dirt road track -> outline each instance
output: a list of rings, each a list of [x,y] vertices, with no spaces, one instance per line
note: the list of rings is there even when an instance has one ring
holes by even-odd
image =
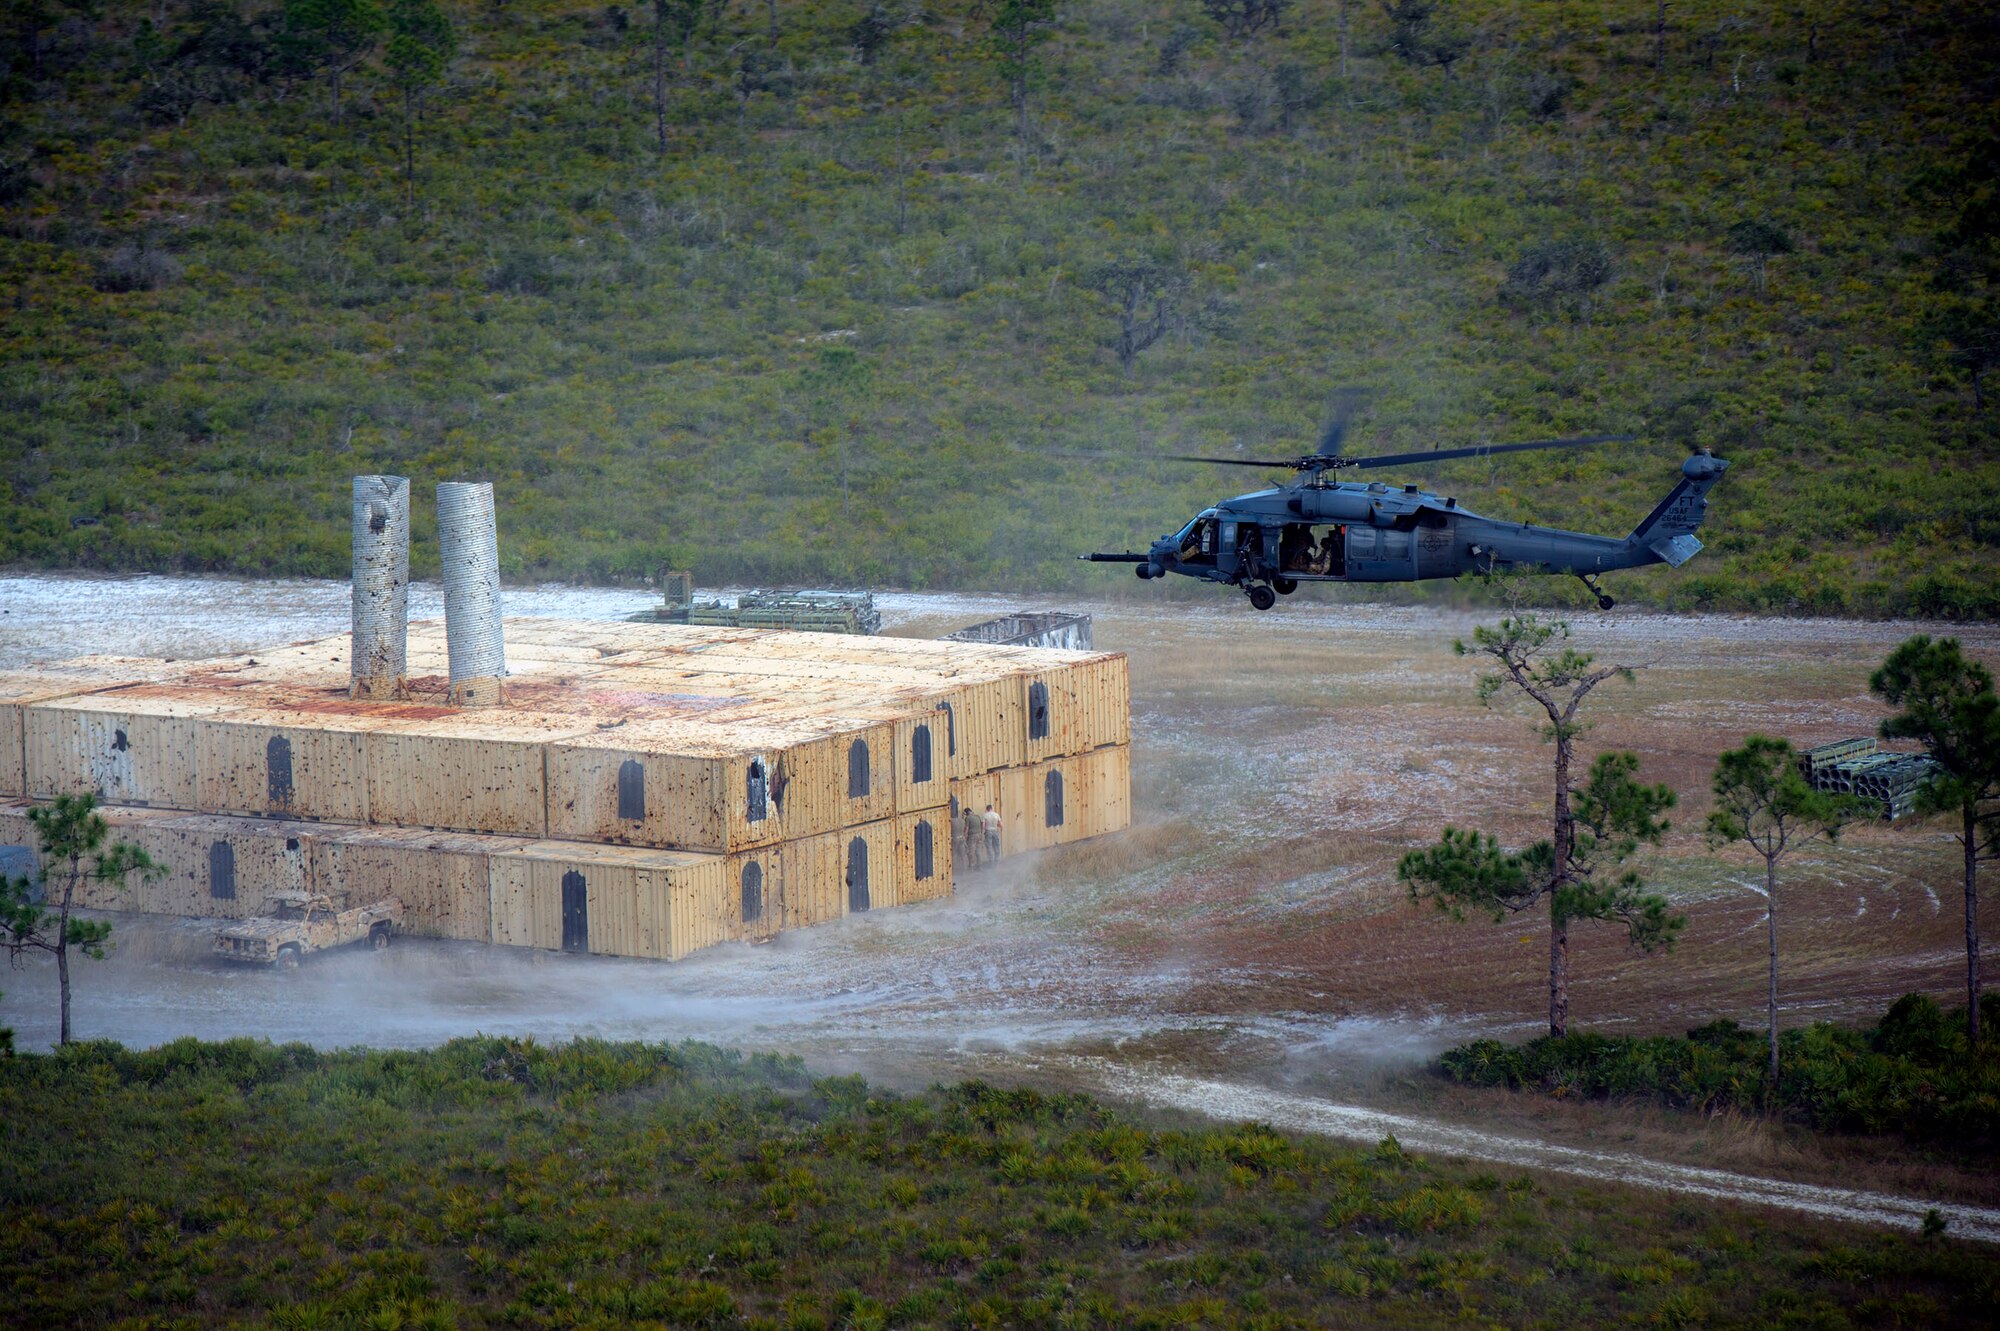
[[[1330,1102],[1287,1092],[1172,1074],[1149,1073],[1102,1060],[1051,1060],[1097,1082],[1106,1096],[1228,1120],[1253,1120],[1283,1129],[1371,1143],[1392,1135],[1406,1150],[1554,1172],[1888,1228],[1918,1230],[1933,1209],[1947,1222],[1952,1237],[2000,1244],[2000,1209],[1783,1181],[1492,1134],[1422,1118]]]

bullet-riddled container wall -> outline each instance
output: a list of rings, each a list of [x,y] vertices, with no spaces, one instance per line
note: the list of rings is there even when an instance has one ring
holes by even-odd
[[[895,825],[897,876],[900,905],[950,896],[953,890],[953,838],[948,809],[941,807],[899,816]]]
[[[87,678],[58,676],[9,674],[0,676],[0,799],[20,798],[26,793],[23,705],[56,700],[88,692],[104,686]]]
[[[1002,854],[1012,855],[1119,831],[1130,823],[1130,748],[1121,744],[1022,768],[1007,769],[952,783],[952,795],[962,809],[968,806],[981,815],[990,804],[1002,819]]]
[[[728,856],[725,874],[726,890],[734,890],[737,908],[731,937],[739,941],[764,941],[774,936],[784,925],[784,897],[787,885],[785,873],[785,847],[779,842]]]
[[[94,883],[87,880],[79,883],[72,905],[83,909],[108,910],[161,911],[165,898],[156,898],[142,890],[137,876],[119,884]],[[113,807],[101,811],[108,825],[107,843],[130,842],[148,850],[139,832],[145,825],[181,817],[172,811]],[[34,803],[24,800],[0,801],[0,845],[21,846],[40,853],[40,841],[28,814]],[[61,870],[44,862],[44,892],[52,903],[60,885],[51,874]]]
[[[442,717],[386,721],[367,730],[370,821],[395,825],[537,837],[547,836],[545,746],[594,729],[588,721],[558,715],[530,714],[498,708],[454,712]]]
[[[842,887],[845,895],[845,913],[852,915],[897,906],[901,901],[896,852],[895,819],[889,818],[878,822],[845,828],[837,834]]]
[[[266,707],[247,697],[241,706],[196,720],[196,779],[194,807],[204,812],[356,822],[370,821],[364,732],[328,724],[324,716],[287,707]]]
[[[792,929],[825,923],[843,917],[847,912],[847,890],[844,877],[845,862],[844,853],[848,839],[844,832],[838,831],[784,842],[780,849],[779,867],[781,877],[779,899],[781,929]]]
[[[349,908],[392,896],[404,903],[403,930],[417,936],[488,942],[492,939],[491,896],[487,862],[493,852],[518,849],[524,842],[509,838],[387,827],[325,828],[315,828],[313,862],[315,887]]]
[[[893,739],[891,725],[862,722],[838,734],[823,734],[814,726],[735,726],[677,721],[635,721],[551,742],[548,746],[549,831],[552,836],[724,853],[828,831],[873,816],[894,802],[893,784],[878,768]]]
[[[493,854],[488,858],[493,942],[564,951],[676,960],[694,950],[730,939],[739,923],[729,889],[726,858],[628,847],[545,841]]]
[[[23,708],[26,795],[41,800],[65,793],[94,793],[105,803],[193,810],[197,808],[196,720],[235,708],[237,702],[169,685],[139,685],[110,691],[29,704]]]
[[[173,663],[153,658],[100,656],[71,660],[46,670],[0,673],[0,800],[20,797],[26,793],[25,762],[25,708],[29,705],[145,683],[174,675],[180,669]]]
[[[165,871],[156,879],[133,876],[125,908],[182,916],[205,915],[238,918],[273,914],[273,894],[313,891],[313,840],[325,829],[320,825],[189,814],[135,824],[117,834],[146,851]]]

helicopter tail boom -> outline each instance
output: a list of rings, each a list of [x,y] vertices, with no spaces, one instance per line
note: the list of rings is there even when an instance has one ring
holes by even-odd
[[[1693,534],[1705,520],[1707,506],[1706,495],[1730,464],[1704,451],[1690,456],[1684,464],[1682,479],[1633,532],[1629,541],[1642,546],[1670,566],[1680,566],[1702,549],[1702,544]]]

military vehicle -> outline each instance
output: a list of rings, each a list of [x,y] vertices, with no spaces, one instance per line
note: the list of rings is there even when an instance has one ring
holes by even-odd
[[[324,894],[295,892],[274,894],[265,902],[274,915],[242,919],[220,929],[214,935],[213,952],[227,959],[288,969],[297,967],[306,954],[366,940],[378,951],[388,947],[405,911],[400,900],[391,896],[363,906],[342,909]]]
[[[781,629],[871,636],[880,632],[882,621],[870,592],[759,589],[741,592],[731,605],[718,598],[696,596],[692,574],[686,571],[661,569],[658,578],[664,594],[663,605],[625,616],[628,622]]]

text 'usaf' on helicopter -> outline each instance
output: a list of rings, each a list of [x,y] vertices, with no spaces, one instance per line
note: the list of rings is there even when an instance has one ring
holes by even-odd
[[[1618,538],[1486,518],[1419,486],[1335,481],[1328,474],[1340,470],[1400,466],[1537,449],[1578,447],[1629,440],[1631,436],[1603,435],[1358,458],[1338,453],[1345,420],[1338,416],[1315,454],[1286,461],[1177,456],[1165,460],[1294,469],[1299,475],[1289,484],[1236,496],[1198,514],[1178,532],[1153,542],[1148,551],[1078,556],[1088,561],[1131,563],[1142,580],[1174,573],[1244,588],[1253,607],[1265,611],[1304,582],[1394,582],[1456,577],[1468,572],[1570,573],[1582,579],[1607,610],[1614,602],[1595,585],[1597,574],[1658,563],[1679,566],[1703,548],[1693,534],[1706,517],[1706,495],[1730,464],[1702,449],[1684,461],[1681,480],[1628,537]]]

